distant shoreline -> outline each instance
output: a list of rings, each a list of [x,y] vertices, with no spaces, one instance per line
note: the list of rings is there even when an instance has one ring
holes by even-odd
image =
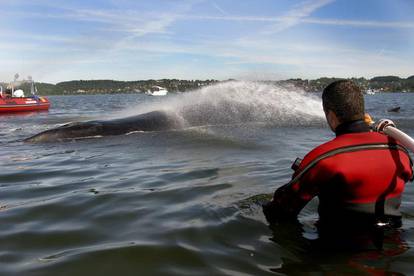
[[[223,82],[236,81],[232,79],[221,81],[212,79],[208,80],[189,80],[169,79],[151,80],[126,81],[104,80],[79,80],[60,82],[56,84],[44,83],[36,83],[37,89],[39,95],[68,95],[91,94],[107,94],[130,93],[145,93],[154,86],[160,86],[165,88],[171,93],[192,91],[197,89],[203,87]],[[409,92],[414,92],[414,75],[404,79],[396,76],[382,76],[369,79],[361,78],[349,78],[360,86],[363,91],[367,91],[371,93],[384,92],[382,93]],[[319,92],[330,83],[341,78],[330,78],[324,77],[312,80],[302,79],[291,79],[276,81],[258,81],[268,84],[287,86],[295,86],[307,92]],[[7,83],[0,83],[4,88]]]

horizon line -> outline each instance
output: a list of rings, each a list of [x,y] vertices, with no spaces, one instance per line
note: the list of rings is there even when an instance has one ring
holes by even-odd
[[[316,80],[324,78],[333,79],[359,79],[363,78],[367,80],[372,80],[373,78],[384,77],[397,77],[403,80],[407,80],[409,78],[414,77],[414,73],[406,77],[402,77],[401,75],[380,75],[369,78],[361,76],[355,77],[356,76],[348,77],[325,76],[314,78],[308,78],[294,77],[282,79],[242,79],[244,78],[239,79],[235,78],[219,79],[212,78],[200,79],[193,79],[195,78],[190,79],[170,78],[160,78],[156,79],[152,78],[146,79],[124,80],[116,79],[79,79],[65,80],[54,83],[52,82],[46,82],[42,81],[38,82],[34,80],[35,83],[53,84],[54,85],[65,82],[80,81],[107,81],[126,82],[149,81],[171,80],[186,81],[211,81],[211,80],[220,82],[229,81],[239,81],[262,82],[270,81],[274,82],[293,80]],[[14,81],[0,81],[3,84],[11,83]],[[28,81],[25,79],[15,80],[18,81]]]

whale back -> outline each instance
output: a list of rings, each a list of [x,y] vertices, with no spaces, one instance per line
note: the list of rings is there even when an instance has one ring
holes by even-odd
[[[176,116],[160,111],[151,112],[129,117],[119,119],[107,120],[99,120],[83,122],[71,123],[39,133],[25,140],[27,142],[48,142],[80,138],[99,136],[120,135],[135,131],[157,131],[175,129],[181,127],[180,121]]]

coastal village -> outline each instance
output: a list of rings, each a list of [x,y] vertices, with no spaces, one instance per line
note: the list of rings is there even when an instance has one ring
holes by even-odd
[[[206,80],[190,80],[168,79],[162,79],[158,80],[121,81],[111,80],[79,80],[60,82],[56,84],[44,83],[36,83],[39,95],[60,95],[83,94],[105,94],[128,93],[148,93],[154,87],[160,87],[165,89],[170,93],[176,93],[192,91],[202,87],[211,85],[222,82],[235,81],[232,79],[221,81],[212,79]],[[365,92],[369,93],[386,92],[414,92],[414,75],[407,78],[402,78],[395,76],[384,76],[374,77],[370,79],[362,78],[352,78],[350,79],[358,84]],[[332,78],[325,77],[312,80],[300,79],[301,78],[276,81],[261,81],[265,83],[284,86],[293,86],[302,89],[307,92],[319,92],[330,83],[341,78]],[[6,83],[0,83],[5,87]]]

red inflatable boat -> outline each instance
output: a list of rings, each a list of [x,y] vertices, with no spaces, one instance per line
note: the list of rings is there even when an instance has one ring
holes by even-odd
[[[2,97],[0,100],[0,113],[23,112],[37,111],[48,110],[50,106],[48,99],[44,97],[22,97],[18,98],[14,97]]]
[[[49,109],[50,103],[48,99],[44,97],[40,97],[36,95],[37,90],[35,85],[32,79],[30,77],[28,81],[16,81],[18,75],[16,74],[15,81],[9,84],[5,90],[0,85],[0,114],[18,112],[23,112],[44,111]],[[31,93],[31,97],[25,97],[23,89],[30,89]]]

